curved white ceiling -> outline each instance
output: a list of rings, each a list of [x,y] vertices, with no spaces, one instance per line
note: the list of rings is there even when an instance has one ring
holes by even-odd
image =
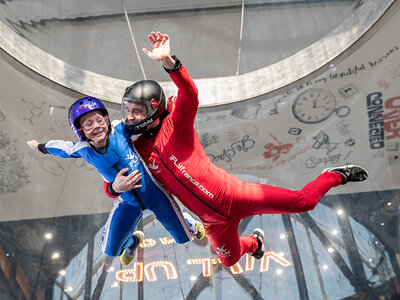
[[[266,67],[242,75],[200,79],[196,80],[199,91],[201,106],[212,106],[230,103],[251,98],[277,90],[301,79],[332,61],[358,40],[384,13],[394,1],[390,0],[367,0],[358,2],[361,3],[346,20],[322,39],[301,51],[285,59]],[[132,82],[106,76],[79,68],[55,57],[37,47],[16,33],[4,22],[0,20],[0,47],[14,58],[39,74],[62,86],[84,94],[91,95],[110,102],[119,103],[122,92]],[[170,82],[161,82],[168,95],[174,93],[176,87]]]

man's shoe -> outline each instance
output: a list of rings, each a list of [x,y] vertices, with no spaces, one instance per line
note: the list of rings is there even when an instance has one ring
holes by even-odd
[[[258,244],[258,248],[253,253],[249,254],[257,259],[261,259],[264,255],[265,250],[264,245],[264,235],[265,235],[263,230],[259,228],[255,228],[251,234],[253,236],[257,239]]]
[[[195,221],[196,231],[195,237],[197,240],[201,240],[206,237],[205,231],[203,225],[200,221]]]
[[[135,242],[133,246],[130,247],[125,249],[120,257],[120,262],[124,265],[128,265],[133,261],[135,253],[140,244],[143,242],[144,238],[144,233],[141,231],[135,231],[133,234],[134,239],[135,237]]]
[[[342,177],[342,184],[346,184],[348,182],[357,182],[366,180],[368,177],[368,171],[364,168],[360,166],[354,165],[348,165],[339,167],[328,168],[322,171],[325,172],[334,172],[340,174]]]

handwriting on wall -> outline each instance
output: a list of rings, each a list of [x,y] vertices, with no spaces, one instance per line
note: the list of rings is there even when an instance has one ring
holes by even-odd
[[[231,144],[230,148],[223,149],[223,152],[219,154],[207,154],[207,155],[213,163],[223,160],[226,162],[231,162],[233,157],[239,152],[246,152],[250,149],[254,147],[255,143],[255,141],[251,139],[248,135],[244,135],[242,139]]]

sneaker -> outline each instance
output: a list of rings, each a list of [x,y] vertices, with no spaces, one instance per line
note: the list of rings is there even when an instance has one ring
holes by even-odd
[[[203,225],[200,221],[195,221],[196,230],[195,239],[200,240],[201,240],[206,237],[205,231]]]
[[[253,253],[249,254],[257,259],[261,259],[264,255],[265,250],[264,245],[264,235],[265,235],[263,230],[259,228],[255,228],[251,234],[253,236],[257,239],[258,243],[258,248]]]
[[[135,242],[133,246],[130,247],[125,249],[120,257],[120,262],[124,265],[128,265],[133,261],[134,257],[134,256],[139,245],[143,242],[144,238],[144,233],[141,231],[135,231],[133,234],[134,239],[135,237]]]
[[[205,236],[205,231],[203,225],[200,221],[195,220],[189,213],[185,212],[182,213],[189,227],[189,229],[193,237],[198,240],[202,240]]]
[[[325,172],[334,172],[340,174],[342,177],[342,184],[346,184],[348,182],[357,182],[366,180],[368,177],[368,171],[364,168],[360,166],[354,165],[348,165],[339,167],[328,168],[322,171]]]

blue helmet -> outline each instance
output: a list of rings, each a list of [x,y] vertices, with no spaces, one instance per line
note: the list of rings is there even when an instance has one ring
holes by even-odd
[[[102,102],[96,98],[92,97],[84,97],[74,102],[71,106],[69,110],[68,117],[71,128],[78,137],[81,142],[88,140],[83,131],[80,131],[77,129],[81,127],[79,121],[80,117],[89,112],[99,110],[103,116],[107,117],[109,116],[108,112],[106,108]],[[109,134],[111,131],[111,127],[110,120],[107,118],[108,132]]]

